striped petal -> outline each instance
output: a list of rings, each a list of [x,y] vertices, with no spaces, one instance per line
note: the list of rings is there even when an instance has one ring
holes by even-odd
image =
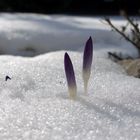
[[[75,77],[73,66],[70,58],[68,54],[66,53],[65,52],[64,59],[64,65],[65,71],[67,82],[69,94],[71,99],[75,99],[77,91],[77,89]]]
[[[93,47],[92,38],[90,37],[87,41],[85,46],[83,58],[83,77],[84,85],[85,93],[87,93],[87,89],[88,83],[90,76],[91,72],[91,68],[93,55]]]

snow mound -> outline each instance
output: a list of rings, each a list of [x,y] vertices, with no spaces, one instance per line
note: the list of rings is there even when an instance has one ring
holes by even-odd
[[[74,101],[70,100],[67,90],[66,79],[64,73],[63,63],[64,51],[50,53],[33,58],[27,58],[8,56],[1,56],[0,62],[1,66],[0,83],[0,139],[25,139],[56,140],[63,139],[68,140],[79,139],[83,140],[102,139],[125,139],[140,139],[140,101],[140,89],[139,87],[140,81],[137,79],[126,75],[122,68],[109,60],[105,58],[99,57],[94,58],[94,64],[92,68],[92,74],[90,79],[88,95],[84,95],[83,90],[83,84],[81,76],[81,60],[82,56],[81,53],[75,52],[68,52],[72,59],[76,73],[76,78],[78,85],[78,92],[77,99]],[[10,75],[11,80],[4,81],[5,75]]]

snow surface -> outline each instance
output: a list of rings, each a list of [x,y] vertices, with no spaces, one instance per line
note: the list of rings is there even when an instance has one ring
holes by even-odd
[[[88,17],[58,16],[50,16],[31,14],[0,14],[0,49],[2,53],[18,55],[22,56],[2,55],[0,57],[0,139],[3,140],[95,140],[140,140],[140,80],[136,78],[127,75],[122,67],[111,61],[107,56],[108,51],[122,52],[122,54],[136,56],[137,52],[130,44],[121,38],[118,34],[111,32],[107,26],[101,22],[101,18],[97,17]],[[82,76],[82,64],[83,46],[90,35],[92,36],[94,44],[94,54],[91,77],[89,83],[88,94],[84,95]],[[66,80],[64,70],[64,54],[67,50],[72,60],[74,66],[78,88],[77,99],[73,101],[69,99]],[[117,25],[126,22],[119,18],[115,18],[114,21]],[[6,75],[10,76],[11,80],[4,81]],[[20,57],[23,56],[27,56],[36,55],[38,54],[42,54],[35,57]],[[29,47],[33,47],[28,49],[25,49]]]

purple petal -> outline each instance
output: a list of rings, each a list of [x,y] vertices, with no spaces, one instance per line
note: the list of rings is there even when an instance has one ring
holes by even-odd
[[[89,71],[91,68],[93,53],[93,49],[92,38],[90,37],[87,41],[85,46],[83,60],[83,70],[85,71]]]
[[[76,84],[75,76],[73,66],[70,58],[68,54],[66,53],[65,52],[64,61],[65,73],[66,75],[68,87],[69,93],[71,98],[75,98],[76,94],[77,87]]]
[[[92,38],[90,37],[87,41],[85,46],[83,58],[83,76],[84,84],[85,92],[87,92],[87,88],[88,82],[90,76],[91,70],[92,61],[93,55],[93,47]]]

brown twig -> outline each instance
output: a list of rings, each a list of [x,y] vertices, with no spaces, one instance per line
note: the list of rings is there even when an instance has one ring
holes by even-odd
[[[110,59],[114,59],[112,60],[116,62],[123,60],[121,57],[116,54],[117,53],[108,52],[108,56]]]
[[[113,29],[121,35],[128,41],[131,42],[140,52],[140,46],[135,42],[128,37],[125,33],[121,31],[116,27],[113,25],[109,18],[105,18],[105,20],[111,27]]]
[[[126,14],[126,16],[124,16],[126,19],[132,26],[137,33],[140,33],[140,31],[138,27],[138,24],[135,24],[133,20]]]

